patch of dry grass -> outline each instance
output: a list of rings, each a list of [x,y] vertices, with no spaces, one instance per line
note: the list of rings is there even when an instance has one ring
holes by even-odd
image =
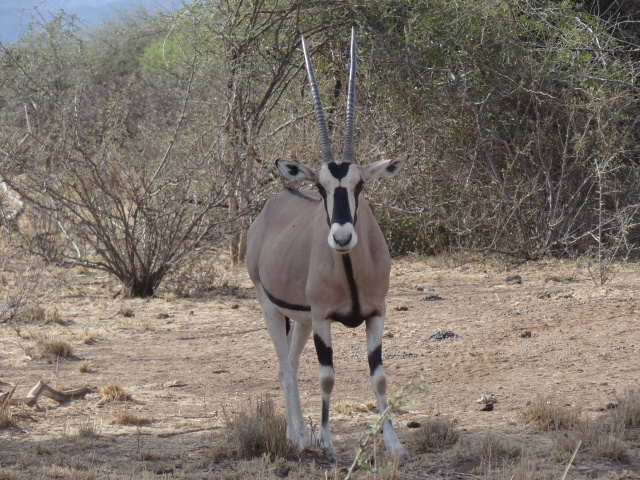
[[[370,401],[363,404],[362,403],[346,402],[340,402],[332,405],[332,409],[337,413],[345,415],[348,415],[354,412],[369,412],[375,410],[377,407],[375,403]]]
[[[88,373],[92,371],[93,364],[91,362],[87,361],[82,361],[78,363],[77,367],[77,371],[80,373]]]
[[[247,458],[259,457],[266,454],[272,461],[276,458],[295,458],[299,456],[299,447],[286,439],[286,420],[284,416],[276,413],[273,399],[269,396],[259,398],[254,405],[251,401],[238,412],[232,415],[224,411],[223,418],[228,441],[226,447],[231,449],[237,458]],[[223,458],[232,452],[219,449],[211,452],[213,458]]]
[[[457,423],[452,419],[445,417],[436,417],[422,422],[420,428],[416,430],[413,438],[413,442],[421,453],[427,453],[440,451],[457,443],[460,437],[460,432],[457,427]]]
[[[616,395],[615,403],[611,405],[614,408],[609,409],[609,420],[613,429],[619,430],[624,428],[631,429],[640,428],[640,390],[632,389],[626,389],[622,395]]]
[[[581,418],[579,413],[569,408],[560,406],[551,400],[539,398],[528,405],[517,414],[517,421],[519,425],[524,426],[532,424],[540,431],[554,431],[570,429],[580,425]]]
[[[149,422],[148,418],[142,415],[139,415],[133,412],[126,406],[117,409],[114,417],[108,421],[109,424],[130,425],[139,425],[144,424]]]
[[[31,357],[42,358],[50,356],[57,356],[65,358],[69,357],[73,355],[73,348],[67,341],[57,337],[40,333],[32,334],[31,337],[35,342],[33,349],[29,352]]]
[[[47,312],[44,322],[45,324],[54,323],[60,325],[64,324],[65,322],[64,318],[61,316],[57,309],[53,309],[52,311]]]
[[[116,379],[110,379],[108,383],[100,389],[100,393],[103,395],[104,399],[112,401],[129,401],[133,400],[132,396],[122,387]]]
[[[15,422],[12,415],[11,406],[10,402],[6,401],[0,401],[0,429],[5,429],[14,426]]]

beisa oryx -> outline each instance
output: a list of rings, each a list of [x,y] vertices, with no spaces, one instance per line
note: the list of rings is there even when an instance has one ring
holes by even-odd
[[[298,370],[300,355],[312,331],[319,364],[319,381],[322,398],[321,422],[318,439],[330,458],[336,459],[329,426],[329,404],[335,378],[331,337],[332,322],[338,322],[353,329],[365,322],[370,379],[380,413],[387,408],[387,384],[382,365],[382,341],[385,313],[385,298],[389,288],[390,256],[384,237],[367,203],[361,195],[364,184],[379,178],[393,176],[405,162],[407,156],[363,166],[354,164],[355,83],[356,71],[355,33],[352,28],[350,53],[351,57],[347,99],[345,141],[342,162],[334,161],[324,112],[308,50],[302,36],[302,46],[317,122],[323,161],[321,168],[317,170],[292,160],[276,160],[276,166],[284,176],[292,180],[306,180],[315,183],[317,191],[299,191],[287,188],[268,201],[249,229],[247,249],[247,265],[279,363],[279,376],[285,398],[287,438],[304,447],[313,443],[302,416],[298,382]],[[383,435],[387,449],[406,458],[407,453],[400,443],[390,421],[383,424]]]

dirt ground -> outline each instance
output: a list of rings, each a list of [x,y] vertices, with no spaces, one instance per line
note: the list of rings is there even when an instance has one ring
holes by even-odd
[[[332,399],[332,429],[339,460],[336,467],[309,451],[296,463],[268,459],[216,461],[212,453],[224,439],[223,411],[230,415],[269,393],[280,410],[284,410],[274,353],[246,272],[228,269],[223,290],[180,298],[169,291],[147,300],[113,298],[120,287],[113,279],[79,269],[72,270],[61,288],[63,293],[47,309],[57,309],[64,323],[26,324],[19,335],[14,329],[0,324],[0,380],[18,385],[15,396],[24,396],[39,379],[65,389],[88,386],[94,390],[83,399],[61,404],[42,398],[41,409],[13,408],[16,426],[0,430],[0,478],[342,478],[365,428],[375,420],[375,412],[359,407],[375,400],[368,379],[364,326],[353,331],[336,324],[333,329],[336,381]],[[511,462],[549,458],[558,446],[557,435],[517,424],[517,413],[539,398],[577,409],[586,417],[598,417],[627,389],[640,387],[640,264],[626,264],[606,287],[595,287],[583,263],[553,260],[516,265],[475,259],[441,257],[394,259],[383,352],[390,393],[420,375],[428,381],[428,391],[416,395],[393,416],[397,433],[413,457],[399,468],[398,478],[495,478],[472,456],[417,453],[408,423],[443,416],[456,419],[466,441],[495,434],[518,446],[520,454]],[[566,478],[640,479],[640,439],[630,439],[628,456],[622,461],[607,461],[580,450]],[[320,399],[313,342],[307,343],[299,372],[303,411],[315,426],[320,420]],[[113,379],[134,397],[127,408],[148,421],[138,426],[111,423],[121,403],[104,402],[99,389]],[[27,355],[33,331],[64,339],[74,348],[72,357],[33,359]],[[482,411],[476,400],[485,393],[498,398],[493,411]],[[558,460],[552,476],[534,478],[562,478],[567,460]],[[453,331],[458,337],[438,340],[429,337],[440,330]],[[90,372],[79,373],[78,366],[83,360],[91,363]],[[511,275],[521,275],[521,284],[509,284],[504,280]]]

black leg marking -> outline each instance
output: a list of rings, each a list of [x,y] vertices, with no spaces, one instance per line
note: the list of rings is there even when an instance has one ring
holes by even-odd
[[[291,304],[275,297],[270,294],[263,285],[262,287],[268,299],[275,305],[282,308],[294,311],[311,311],[311,307],[302,305]]]
[[[322,339],[318,335],[314,334],[313,338],[319,362],[321,366],[328,366],[333,368],[333,353],[332,348],[327,346]]]
[[[382,345],[380,345],[368,354],[368,359],[370,370],[370,375],[372,376],[378,367],[382,365]]]
[[[286,334],[288,336],[291,329],[291,325],[289,317],[285,316]]]
[[[326,401],[323,397],[322,402],[321,424],[321,425],[326,426],[329,420],[329,403],[330,402]]]

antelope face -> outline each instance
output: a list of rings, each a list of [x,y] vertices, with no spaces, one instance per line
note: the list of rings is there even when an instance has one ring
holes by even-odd
[[[330,228],[328,239],[329,246],[337,252],[343,254],[348,253],[356,244],[358,239],[355,230],[357,219],[359,198],[365,183],[376,179],[394,176],[406,160],[406,155],[392,160],[384,160],[363,166],[347,162],[338,163],[330,162],[323,163],[322,167],[318,170],[311,168],[296,161],[278,159],[276,165],[283,175],[292,180],[305,180],[314,182],[324,200],[327,222]]]
[[[325,209],[327,214],[327,221],[330,227],[328,238],[329,246],[339,253],[346,253],[357,244],[357,235],[355,231],[355,226],[357,219],[358,200],[364,184],[357,166],[351,163],[339,163],[331,162],[323,165],[319,172],[316,186],[324,200]]]

